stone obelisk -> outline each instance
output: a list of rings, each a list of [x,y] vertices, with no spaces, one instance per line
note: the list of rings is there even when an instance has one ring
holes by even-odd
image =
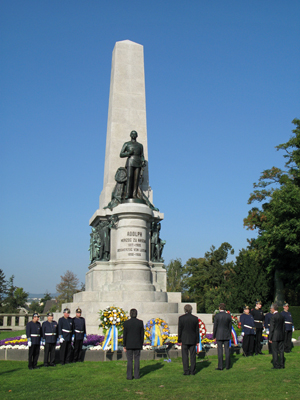
[[[100,196],[99,207],[89,221],[92,228],[90,243],[90,263],[86,278],[85,291],[73,295],[73,303],[62,305],[70,307],[72,314],[79,305],[83,310],[83,315],[86,319],[88,333],[97,333],[99,322],[98,312],[111,305],[121,307],[127,312],[134,307],[145,322],[154,317],[160,317],[169,323],[172,333],[177,331],[178,316],[183,313],[184,305],[181,301],[181,293],[170,293],[166,291],[166,273],[161,256],[165,242],[159,238],[161,222],[165,216],[152,204],[152,192],[149,185],[148,162],[143,172],[143,180],[139,184],[138,196],[129,197],[124,194],[129,177],[124,158],[119,157],[122,148],[130,139],[130,131],[138,132],[138,146],[143,145],[145,161],[148,161],[144,65],[143,46],[126,40],[116,43],[113,51],[109,103],[103,189]]]
[[[128,40],[116,42],[113,52],[112,60],[109,103],[104,174],[103,190],[100,196],[99,208],[102,209],[108,204],[111,199],[111,194],[115,185],[114,175],[118,167],[124,166],[124,159],[120,159],[120,151],[124,142],[128,141],[130,132],[134,129],[138,132],[138,141],[143,144],[145,160],[148,160],[147,128],[146,123],[146,107],[145,88],[144,57],[143,46]],[[152,192],[149,186],[148,164],[146,166],[143,177],[142,189],[152,203]]]

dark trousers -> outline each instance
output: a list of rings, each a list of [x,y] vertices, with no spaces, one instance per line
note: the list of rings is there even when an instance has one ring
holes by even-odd
[[[218,342],[217,340],[218,356],[218,367],[219,369],[223,369],[223,345],[224,343],[225,353],[225,358],[226,368],[229,369],[230,367],[230,355],[229,344],[229,340],[219,340]]]
[[[126,353],[127,359],[127,379],[129,379],[131,380],[133,376],[133,359],[134,361],[134,377],[135,379],[139,379],[140,377],[140,370],[139,372],[140,366],[140,350],[134,349],[127,349]]]
[[[44,352],[44,366],[49,365],[49,355],[50,357],[50,365],[54,365],[55,363],[55,351],[56,343],[45,343]]]
[[[32,344],[29,348],[28,366],[30,368],[35,368],[37,365],[38,360],[40,351],[40,345],[38,344]]]
[[[269,342],[269,335],[268,338],[268,348],[269,354],[272,354],[272,343]]]
[[[243,340],[242,346],[243,350],[243,352],[245,355],[246,356],[251,356],[253,355],[254,345],[254,335],[244,335]]]
[[[196,344],[189,345],[183,344],[182,345],[182,359],[184,374],[189,374],[194,375],[196,371]],[[189,358],[188,353],[190,356],[190,368],[189,365]]]
[[[284,367],[284,341],[272,341],[272,348],[273,362],[273,366],[276,368]],[[278,358],[278,354],[280,357],[280,365],[278,359]]]
[[[71,353],[72,349],[71,346],[71,342],[69,341],[64,341],[60,346],[60,360],[61,364],[69,363],[70,361]]]
[[[82,361],[82,350],[83,340],[75,340],[74,345],[74,362],[81,361]]]
[[[290,352],[292,348],[292,331],[285,331],[284,348],[284,352]]]
[[[261,344],[262,338],[262,333],[263,329],[260,328],[256,328],[255,345],[255,354],[257,354],[261,353],[261,348],[262,348]]]

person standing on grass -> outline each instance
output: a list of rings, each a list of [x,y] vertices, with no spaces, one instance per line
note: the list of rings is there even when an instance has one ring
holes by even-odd
[[[285,322],[284,318],[282,314],[278,313],[278,306],[276,303],[271,305],[271,309],[272,315],[270,323],[270,327],[269,340],[272,345],[273,365],[272,369],[276,369],[285,368],[284,361],[284,349],[285,327]],[[278,359],[278,354],[280,357],[280,365]]]
[[[255,308],[251,310],[251,313],[254,319],[256,331],[255,342],[255,355],[262,354],[263,354],[261,350],[262,348],[261,341],[262,343],[262,335],[264,320],[264,314],[261,309],[262,305],[261,301],[257,300]]]
[[[60,339],[60,357],[61,365],[68,364],[70,363],[71,352],[72,350],[71,345],[71,341],[73,333],[73,319],[69,317],[70,312],[70,308],[65,308],[63,311],[64,316],[59,319],[58,324],[58,331]]]
[[[231,315],[225,312],[226,307],[224,303],[220,303],[219,308],[219,313],[215,315],[214,321],[213,334],[213,338],[216,339],[218,351],[218,366],[215,370],[223,370],[223,344],[225,349],[225,355],[226,369],[230,369],[230,359],[229,340],[231,340],[231,334],[232,324]]]
[[[73,318],[74,330],[74,358],[73,362],[83,362],[82,357],[82,351],[83,341],[86,336],[86,328],[85,319],[81,316],[82,310],[78,307],[76,310],[76,317]]]
[[[243,351],[243,356],[247,357],[249,356],[253,356],[254,345],[255,329],[255,325],[253,317],[250,313],[250,311],[249,306],[245,305],[243,314],[240,316],[240,320],[242,327],[242,331],[243,341],[242,345]]]
[[[58,325],[56,321],[53,321],[53,313],[48,311],[47,316],[47,321],[44,321],[42,325],[42,334],[43,340],[45,344],[44,351],[44,366],[47,367],[50,365],[51,367],[55,367],[55,353],[56,343],[58,335]],[[50,359],[49,361],[49,357],[50,355]]]
[[[179,317],[178,324],[178,343],[181,347],[182,351],[183,375],[195,375],[196,371],[196,347],[199,342],[199,327],[198,318],[192,314],[192,307],[190,304],[186,304],[184,307],[185,314]],[[189,365],[189,361],[188,352],[190,355],[190,368]]]
[[[144,338],[144,325],[142,320],[137,319],[137,309],[130,309],[130,319],[124,322],[123,341],[123,349],[126,354],[127,358],[127,379],[132,381],[133,377],[133,359],[134,361],[134,379],[140,379],[140,358],[141,350],[143,346]]]
[[[40,349],[40,344],[42,331],[40,322],[39,321],[39,314],[37,313],[33,313],[32,321],[28,322],[26,326],[26,334],[28,342],[29,353],[28,362],[28,368],[31,370],[40,368],[37,366],[37,362],[39,357]]]
[[[284,318],[285,322],[285,331],[284,348],[284,352],[286,353],[290,353],[292,348],[292,339],[293,325],[293,321],[291,313],[289,311],[289,305],[286,301],[283,306],[284,311],[281,312]]]
[[[268,336],[268,348],[269,354],[272,354],[272,345],[269,341],[269,336],[270,326],[271,316],[272,318],[271,307],[269,312],[265,315],[264,321],[264,325],[266,332],[266,333]]]

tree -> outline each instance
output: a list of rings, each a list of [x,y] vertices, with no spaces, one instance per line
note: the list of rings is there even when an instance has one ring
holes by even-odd
[[[210,312],[215,310],[220,302],[219,300],[225,301],[224,297],[226,294],[227,281],[233,267],[233,262],[226,262],[229,254],[234,254],[234,251],[229,243],[225,242],[217,249],[213,246],[211,247],[210,252],[205,253],[204,258],[192,258],[188,260],[185,266],[184,286],[186,287],[187,293],[190,297],[190,301],[193,301],[197,303],[198,312]]]
[[[0,310],[2,310],[2,304],[6,293],[7,287],[6,283],[5,276],[2,270],[0,268]]]
[[[266,270],[262,266],[259,251],[250,247],[247,249],[242,249],[236,259],[229,281],[228,294],[230,294],[230,298],[229,307],[232,312],[242,312],[244,305],[254,306],[256,301],[261,300],[265,311],[268,311],[268,305],[271,301],[271,292],[270,287],[272,287],[271,279]]]
[[[258,182],[254,184],[254,191],[250,196],[248,203],[251,204],[256,201],[262,202],[261,208],[253,207],[249,212],[247,218],[244,219],[244,226],[251,230],[258,229],[258,238],[254,240],[255,246],[260,253],[262,263],[268,273],[273,275],[275,288],[275,300],[280,303],[285,299],[300,302],[300,194],[300,119],[295,119],[291,122],[297,127],[293,131],[294,134],[288,142],[276,146],[276,149],[285,151],[284,157],[286,157],[285,170],[274,167],[263,172]]]
[[[7,286],[7,295],[4,300],[3,304],[3,308],[4,312],[11,313],[16,313],[20,307],[25,307],[28,297],[29,293],[25,292],[23,288],[17,287],[14,284],[14,275],[12,275],[9,279]]]
[[[166,266],[167,276],[167,291],[170,292],[182,292],[183,286],[182,281],[184,272],[184,268],[183,268],[181,259],[176,258],[178,259],[172,260],[171,260],[169,264]]]
[[[60,283],[56,285],[56,290],[59,295],[57,296],[57,300],[59,307],[60,307],[62,303],[67,303],[72,301],[73,297],[74,294],[78,292],[78,288],[79,280],[77,277],[77,275],[72,272],[68,270],[67,270],[65,274],[61,276],[61,281]]]

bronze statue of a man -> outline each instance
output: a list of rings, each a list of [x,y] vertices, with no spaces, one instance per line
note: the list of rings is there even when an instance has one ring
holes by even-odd
[[[136,131],[133,131],[130,133],[131,141],[124,143],[124,144],[120,153],[120,157],[123,158],[127,157],[126,167],[127,171],[127,176],[126,195],[125,199],[137,198],[141,169],[145,165],[145,161],[143,151],[143,145],[137,142],[136,139],[138,135]]]

